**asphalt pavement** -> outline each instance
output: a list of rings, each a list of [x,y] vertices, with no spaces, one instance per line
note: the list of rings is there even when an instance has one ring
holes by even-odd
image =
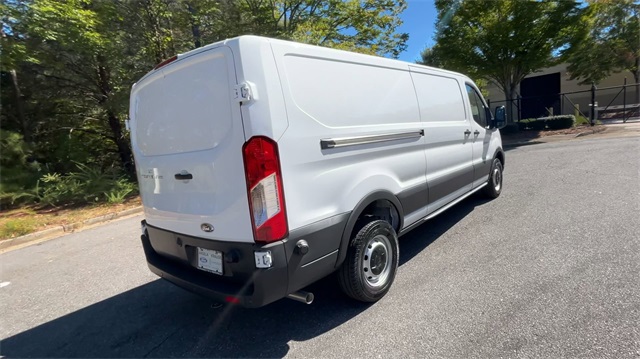
[[[156,278],[147,270],[139,238],[139,216],[114,222],[0,255],[0,355],[7,357],[300,357],[304,358],[471,357],[583,357],[640,358],[640,137],[586,139],[518,147],[507,151],[503,196],[489,202],[475,195],[403,237],[400,242],[401,263],[395,283],[387,296],[373,306],[352,302],[340,293],[331,277],[310,287],[317,299],[311,306],[285,299],[265,307],[251,310],[213,303]]]

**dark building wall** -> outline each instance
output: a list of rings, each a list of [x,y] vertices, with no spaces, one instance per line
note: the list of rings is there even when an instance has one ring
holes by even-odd
[[[520,93],[522,97],[521,107],[521,115],[523,119],[541,117],[550,115],[548,108],[553,108],[553,114],[560,114],[560,101],[561,77],[559,72],[550,74],[526,78],[520,83]]]

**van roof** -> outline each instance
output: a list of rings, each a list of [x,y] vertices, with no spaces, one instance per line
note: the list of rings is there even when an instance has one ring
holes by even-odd
[[[233,48],[239,46],[240,44],[247,45],[251,43],[257,44],[262,43],[278,43],[290,46],[299,47],[329,49],[333,51],[340,51],[351,55],[360,56],[369,60],[373,59],[384,62],[388,67],[404,67],[408,65],[413,67],[427,69],[449,75],[459,77],[471,81],[469,77],[460,73],[435,67],[427,66],[416,63],[411,63],[399,60],[347,51],[346,50],[334,49],[291,41],[271,38],[253,35],[243,35],[236,37],[227,39],[206,45],[202,47],[183,53],[177,55],[177,61],[187,58],[210,49],[225,45]],[[137,81],[140,82],[157,69],[153,69]]]

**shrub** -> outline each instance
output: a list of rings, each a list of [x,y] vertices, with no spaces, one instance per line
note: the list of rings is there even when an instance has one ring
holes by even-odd
[[[107,202],[111,204],[123,203],[126,198],[133,193],[137,192],[137,184],[130,182],[124,178],[120,178],[115,182],[115,186],[108,191],[109,192],[104,192]]]
[[[567,129],[573,127],[576,118],[572,115],[561,115],[559,116],[555,116],[539,118],[538,121],[542,121],[550,130],[554,130]]]
[[[32,159],[32,152],[28,145],[24,142],[22,135],[9,131],[3,129],[0,133],[0,165],[1,169],[0,184],[0,192],[9,193],[20,191],[26,188],[33,187],[39,175],[40,165]],[[0,203],[4,204],[9,197],[2,195],[0,198]]]
[[[545,122],[544,120],[536,119],[532,119],[528,122],[527,126],[530,130],[541,131],[545,129]]]
[[[45,205],[50,206],[66,203],[74,203],[78,201],[83,188],[83,183],[69,176],[63,176],[57,173],[50,173],[43,176],[36,187],[35,192],[38,198],[38,202]]]
[[[521,120],[523,121],[516,122],[516,124],[518,127],[519,131],[523,131],[526,130],[527,122],[524,121],[526,120]]]
[[[590,120],[583,116],[579,115],[575,117],[575,126],[590,125]],[[596,125],[600,125],[603,123],[599,120],[596,120]]]
[[[0,192],[0,200],[14,206],[35,203],[46,206],[55,206],[67,204],[84,204],[101,202],[116,203],[121,203],[130,196],[137,193],[137,185],[114,170],[110,171],[104,171],[98,168],[91,167],[76,162],[77,171],[62,175],[58,173],[49,173],[39,178],[34,187],[18,191],[12,191]]]
[[[505,127],[500,130],[501,134],[507,135],[514,134],[518,133],[520,130],[520,125],[515,123],[512,123],[505,126]]]
[[[518,126],[521,131],[524,130],[533,130],[535,126],[535,124],[532,124],[537,120],[533,118],[529,118],[531,119],[524,119],[518,122]]]
[[[575,117],[575,126],[588,125],[590,125],[590,120],[585,117],[581,115],[579,115]]]

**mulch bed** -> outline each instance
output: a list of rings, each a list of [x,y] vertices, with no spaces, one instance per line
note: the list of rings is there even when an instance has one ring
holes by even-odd
[[[586,125],[582,126],[574,127],[568,129],[556,130],[547,130],[541,131],[529,130],[521,131],[517,133],[513,134],[502,134],[503,139],[514,140],[530,140],[539,138],[544,137],[558,135],[577,135],[581,133],[592,131],[593,133],[602,132],[607,128],[603,125],[599,125],[593,126]]]

